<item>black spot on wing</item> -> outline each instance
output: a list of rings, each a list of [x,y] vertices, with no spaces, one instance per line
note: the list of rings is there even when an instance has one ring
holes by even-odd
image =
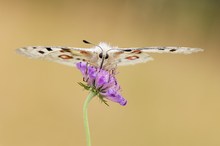
[[[129,49],[126,49],[122,51],[128,52],[131,52],[133,50]]]
[[[46,52],[39,50],[41,51],[37,51],[41,54],[44,54]]]
[[[47,51],[52,51],[52,49],[50,47],[46,47]]]
[[[158,50],[165,50],[165,48],[158,48]]]
[[[176,49],[171,49],[170,52],[172,52],[176,51]]]

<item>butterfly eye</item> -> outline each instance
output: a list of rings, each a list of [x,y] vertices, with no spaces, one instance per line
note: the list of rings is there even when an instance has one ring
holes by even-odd
[[[105,59],[108,59],[109,57],[108,53],[107,55],[106,53]]]
[[[99,58],[103,58],[103,53],[100,53],[99,56]]]

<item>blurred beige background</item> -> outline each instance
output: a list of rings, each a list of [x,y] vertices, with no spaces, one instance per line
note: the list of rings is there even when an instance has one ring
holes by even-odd
[[[165,46],[183,46],[203,48],[205,52],[189,55],[151,54],[155,60],[145,64],[119,68],[118,80],[123,90],[122,94],[128,101],[128,105],[124,107],[109,101],[110,107],[101,104],[97,98],[92,101],[89,107],[89,116],[93,146],[216,146],[220,146],[220,68],[219,63],[220,47],[220,13],[219,8],[220,2],[216,0],[124,0],[112,0],[106,1],[96,0],[92,1],[86,0],[81,1],[61,0],[25,0],[15,1],[0,0],[0,74],[0,146],[86,146],[82,115],[82,105],[88,92],[76,84],[83,79],[80,72],[74,68],[46,61],[28,59],[15,53],[16,48],[32,45],[91,47],[82,43],[83,38],[96,43],[103,41],[122,47]]]

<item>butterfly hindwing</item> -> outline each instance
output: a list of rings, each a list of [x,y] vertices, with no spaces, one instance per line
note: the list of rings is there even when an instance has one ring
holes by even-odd
[[[142,50],[130,48],[128,49],[118,49],[115,51],[110,52],[110,56],[112,56],[113,60],[112,58],[111,62],[120,66],[121,65],[130,65],[139,63],[143,63],[154,59],[151,57],[146,53],[145,54]]]

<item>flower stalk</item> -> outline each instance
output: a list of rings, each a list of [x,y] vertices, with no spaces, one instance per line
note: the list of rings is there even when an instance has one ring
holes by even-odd
[[[83,81],[87,83],[86,84],[79,82],[78,84],[84,88],[84,89],[89,91],[89,94],[86,99],[83,106],[83,114],[84,124],[86,135],[86,142],[87,146],[91,146],[91,142],[90,131],[89,126],[87,108],[88,110],[88,105],[91,100],[94,96],[98,96],[101,101],[108,105],[106,100],[104,99],[107,99],[120,104],[120,105],[125,106],[127,102],[127,100],[122,97],[120,93],[121,89],[117,81],[113,72],[97,67],[87,64],[89,63],[84,62],[80,62],[76,64],[76,66],[81,72],[83,76]]]
[[[86,134],[86,140],[87,146],[91,146],[91,141],[90,132],[88,118],[88,110],[87,112],[89,102],[90,102],[93,97],[96,96],[97,93],[94,92],[90,90],[89,94],[86,99],[83,106],[83,112],[84,126]]]

